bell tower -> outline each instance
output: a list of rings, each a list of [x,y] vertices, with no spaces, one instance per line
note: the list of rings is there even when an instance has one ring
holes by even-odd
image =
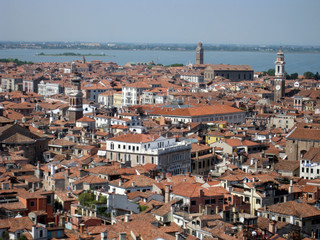
[[[202,44],[203,43],[199,42],[197,47],[196,50],[196,64],[203,64],[203,51]]]
[[[81,90],[81,79],[80,75],[75,75],[77,76],[71,79],[71,80],[73,88],[72,92],[70,93],[69,100],[69,107],[68,111],[69,115],[69,121],[74,122],[79,119],[83,117],[83,107],[82,102],[83,98],[83,94]]]
[[[284,54],[281,47],[277,54],[277,58],[275,62],[275,69],[274,88],[274,101],[277,102],[281,100],[285,95],[285,77],[286,79],[285,67]]]
[[[281,46],[280,49],[277,54],[277,59],[275,62],[275,77],[273,81],[273,88],[274,86],[273,93],[273,99],[275,102],[279,102],[284,96],[285,94],[285,87],[286,73],[284,69],[285,62],[284,60],[284,56]]]

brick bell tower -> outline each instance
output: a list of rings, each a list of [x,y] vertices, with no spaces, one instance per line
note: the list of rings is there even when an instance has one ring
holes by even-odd
[[[196,50],[196,64],[203,64],[203,49],[202,44],[203,43],[199,42],[197,47]]]
[[[71,81],[73,88],[72,92],[70,93],[69,100],[69,110],[68,108],[69,121],[74,122],[79,119],[83,117],[83,107],[82,102],[83,98],[83,94],[81,90],[81,75],[77,74],[76,75],[75,77],[71,79]]]
[[[277,54],[277,58],[275,62],[275,69],[274,88],[274,100],[275,102],[279,102],[285,95],[285,81],[286,77],[285,68],[284,54],[281,47]]]

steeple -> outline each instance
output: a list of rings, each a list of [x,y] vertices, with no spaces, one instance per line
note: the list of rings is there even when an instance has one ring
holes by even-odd
[[[277,58],[275,64],[275,76],[279,78],[285,78],[285,71],[284,67],[285,65],[284,58],[284,54],[282,50],[282,49],[281,45],[280,48],[277,54]]]
[[[203,49],[202,44],[203,43],[199,42],[197,47],[196,50],[196,64],[203,64]]]

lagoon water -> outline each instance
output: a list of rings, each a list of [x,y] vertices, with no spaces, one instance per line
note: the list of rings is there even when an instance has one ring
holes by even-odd
[[[128,62],[148,62],[153,61],[160,64],[167,65],[176,63],[180,63],[185,65],[189,63],[195,63],[195,51],[167,51],[145,50],[91,50],[59,49],[50,50],[48,49],[0,49],[0,58],[16,58],[23,61],[42,62],[71,62],[75,60],[81,60],[83,56],[37,56],[36,54],[43,52],[47,54],[60,54],[66,52],[71,52],[83,54],[99,54],[103,53],[107,56],[86,56],[87,61],[96,60],[100,60],[106,62],[115,62],[120,65],[123,65]],[[239,52],[217,51],[204,51],[204,63],[220,64],[249,65],[256,71],[265,71],[271,68],[274,68],[274,64],[276,57],[276,53],[262,52]],[[296,72],[300,74],[309,71],[316,73],[316,72],[320,72],[320,53],[285,53],[286,69],[287,73],[291,74]]]

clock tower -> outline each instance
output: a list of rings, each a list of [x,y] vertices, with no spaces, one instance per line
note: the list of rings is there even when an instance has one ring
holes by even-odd
[[[284,54],[281,47],[277,54],[277,58],[275,62],[275,69],[274,88],[274,100],[275,102],[279,102],[285,95],[285,81],[286,75],[284,65],[285,67]]]

